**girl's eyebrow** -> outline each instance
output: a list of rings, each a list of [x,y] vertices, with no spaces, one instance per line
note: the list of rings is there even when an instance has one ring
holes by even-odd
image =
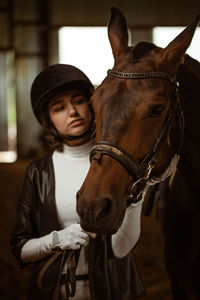
[[[81,96],[86,96],[81,92],[77,92],[73,94],[72,97],[73,98]]]
[[[60,103],[64,102],[64,99],[61,98],[63,97],[56,99],[50,103],[50,106],[49,107],[51,108],[58,104],[62,104]],[[72,94],[71,98],[72,96],[72,99],[82,96],[86,97],[85,96],[82,92],[74,92],[76,93]]]
[[[61,103],[65,101],[62,99],[58,99],[56,100],[51,103],[50,104],[50,108],[51,108],[56,105]]]

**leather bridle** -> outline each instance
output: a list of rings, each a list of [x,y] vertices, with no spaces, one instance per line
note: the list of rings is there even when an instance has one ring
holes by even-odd
[[[119,78],[128,79],[139,79],[160,78],[164,79],[171,83],[175,87],[174,96],[174,101],[172,101],[168,111],[166,119],[156,140],[151,149],[139,164],[126,150],[115,144],[111,143],[107,141],[101,141],[96,144],[92,149],[90,155],[90,161],[95,160],[100,160],[103,155],[107,155],[111,157],[121,163],[128,172],[134,179],[133,183],[129,189],[128,194],[128,203],[135,203],[141,200],[143,192],[145,188],[146,184],[150,177],[152,169],[155,165],[159,152],[167,136],[168,135],[174,119],[175,113],[178,108],[179,116],[180,138],[179,148],[182,142],[184,127],[184,121],[183,112],[180,106],[180,101],[178,95],[178,89],[179,85],[176,79],[165,73],[161,72],[130,73],[125,73],[117,71],[112,70],[108,70],[108,75],[114,76]],[[180,149],[176,149],[176,153],[180,150]],[[135,190],[135,186],[137,188],[135,193],[133,190]]]

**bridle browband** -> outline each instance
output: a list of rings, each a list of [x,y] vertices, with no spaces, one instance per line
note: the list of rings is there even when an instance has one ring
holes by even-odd
[[[166,73],[162,72],[153,72],[135,73],[130,73],[122,72],[111,70],[109,69],[107,72],[108,75],[111,75],[119,78],[128,79],[140,79],[157,78],[163,78],[167,80],[171,83],[175,85],[177,84],[177,82],[174,78],[170,76]]]
[[[170,83],[175,87],[175,91],[174,95],[175,101],[172,101],[170,107],[168,111],[167,116],[159,135],[151,149],[144,158],[141,163],[136,162],[136,160],[128,153],[123,149],[117,145],[111,143],[107,141],[101,141],[96,144],[92,149],[90,155],[90,161],[95,160],[100,160],[102,155],[106,155],[110,156],[117,161],[123,165],[130,175],[134,178],[134,182],[130,188],[128,195],[128,199],[129,203],[134,202],[138,202],[142,197],[143,192],[152,170],[155,165],[158,154],[163,143],[168,134],[172,124],[177,106],[180,114],[180,122],[181,140],[183,135],[184,125],[183,113],[180,106],[180,101],[178,95],[178,89],[179,85],[175,78],[165,73],[161,72],[155,72],[133,73],[126,73],[112,70],[108,70],[108,74],[122,79],[140,79],[161,78],[166,80]],[[132,190],[137,186],[137,191],[133,194]]]

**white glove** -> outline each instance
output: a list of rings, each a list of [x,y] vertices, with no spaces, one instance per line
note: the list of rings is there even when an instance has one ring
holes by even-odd
[[[82,246],[86,247],[88,245],[89,241],[89,234],[82,229],[80,225],[81,224],[71,224],[62,230],[53,232],[54,236],[54,238],[55,240],[55,236],[57,233],[57,239],[56,243],[54,239],[54,242],[55,247],[59,247],[61,250],[70,249],[78,249]]]
[[[72,224],[62,230],[58,231],[54,231],[47,235],[42,237],[38,238],[31,239],[26,242],[22,248],[21,253],[21,258],[23,262],[34,262],[39,260],[53,253],[58,249],[79,249],[81,245],[86,246],[89,241],[89,236],[95,239],[96,235],[95,233],[85,232],[80,226],[80,224]]]

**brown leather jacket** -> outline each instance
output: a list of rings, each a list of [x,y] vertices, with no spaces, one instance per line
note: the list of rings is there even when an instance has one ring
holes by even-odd
[[[27,169],[21,195],[18,202],[17,209],[16,224],[11,236],[11,249],[13,254],[20,263],[21,267],[27,266],[21,260],[20,255],[23,245],[30,239],[40,237],[50,233],[54,230],[61,230],[56,213],[55,196],[55,181],[52,157],[48,156],[43,159],[31,163]],[[88,247],[89,281],[91,296],[91,300],[132,300],[144,292],[142,283],[139,277],[132,251],[125,258],[118,259],[113,256],[110,240],[110,236],[99,236],[95,239],[91,239]],[[52,263],[45,275],[43,282],[45,288],[51,287],[45,292],[38,288],[37,283],[37,277],[42,267],[50,256],[37,262],[29,266],[31,271],[28,295],[27,300],[47,300],[51,299],[57,280],[60,260],[59,258]]]

